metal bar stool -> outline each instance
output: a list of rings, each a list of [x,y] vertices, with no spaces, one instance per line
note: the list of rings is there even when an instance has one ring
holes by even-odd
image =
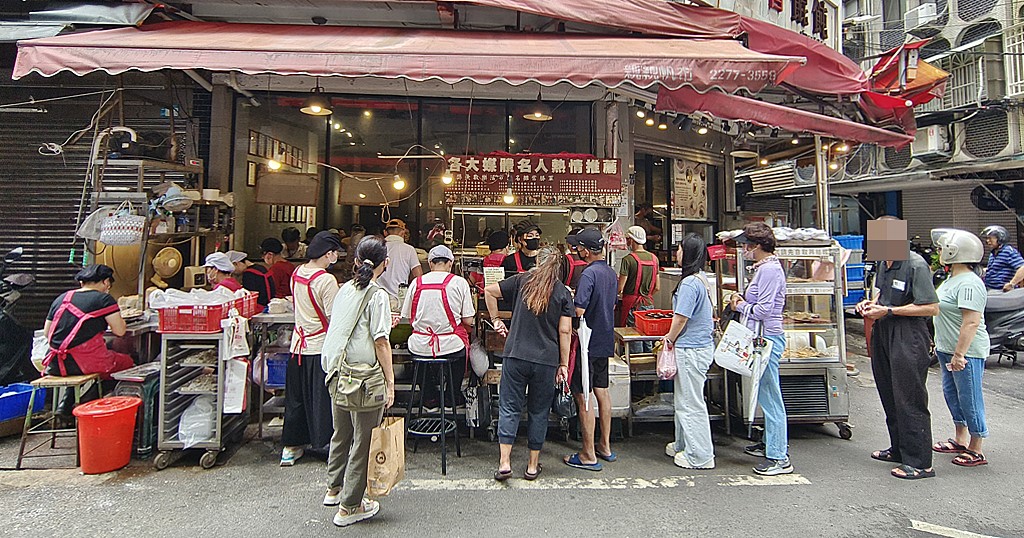
[[[450,363],[447,359],[426,358],[413,356],[414,367],[412,384],[406,411],[407,437],[413,437],[413,452],[417,451],[419,437],[427,437],[432,441],[440,440],[441,452],[441,470],[443,476],[447,474],[447,443],[446,439],[449,434],[454,434],[457,457],[461,457],[461,447],[456,420],[457,406],[455,382]],[[428,372],[434,367],[438,368],[439,374],[438,391],[440,395],[439,414],[425,413],[423,398],[423,386],[427,380]],[[413,413],[413,402],[418,400],[418,407],[415,417]],[[446,392],[450,393],[450,400],[446,400]],[[451,408],[450,417],[447,412],[447,407]],[[417,387],[419,392],[417,398]]]
[[[89,387],[90,383],[95,383],[99,391],[99,396],[102,397],[102,388],[98,374],[88,374],[75,376],[47,376],[31,381],[32,389],[30,395],[29,405],[22,433],[18,457],[15,469],[20,471],[24,459],[29,458],[69,456],[72,452],[64,452],[33,455],[28,455],[49,443],[50,449],[54,449],[58,437],[73,437],[75,441],[75,447],[74,451],[76,466],[80,465],[80,459],[77,430],[77,419],[73,418],[73,428],[59,428],[57,422],[58,416],[56,412],[58,407],[62,390],[74,390],[75,407],[80,404],[83,395]],[[50,415],[37,425],[32,426],[32,413],[37,389],[52,389],[53,395],[53,405]],[[29,435],[50,435],[48,439],[26,451],[26,446]]]

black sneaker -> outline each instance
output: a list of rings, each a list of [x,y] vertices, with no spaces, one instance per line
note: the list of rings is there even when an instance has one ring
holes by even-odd
[[[788,457],[785,460],[778,460],[766,459],[761,463],[753,468],[754,472],[760,475],[767,476],[773,476],[792,473],[794,469]]]
[[[764,443],[757,443],[755,444],[746,446],[744,449],[744,452],[749,455],[756,457],[765,458],[766,454],[765,451],[766,447]]]

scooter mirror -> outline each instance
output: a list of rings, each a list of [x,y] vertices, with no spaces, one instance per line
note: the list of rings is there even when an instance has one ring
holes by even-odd
[[[12,262],[20,258],[24,252],[23,247],[17,247],[9,252],[4,258],[4,261],[8,263]]]

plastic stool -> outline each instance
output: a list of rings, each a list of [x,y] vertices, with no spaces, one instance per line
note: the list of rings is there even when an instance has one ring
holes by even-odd
[[[47,376],[31,381],[32,390],[30,394],[29,409],[33,408],[37,388],[44,388],[53,389],[53,406],[49,417],[32,427],[32,412],[26,415],[17,461],[15,469],[20,470],[24,459],[32,457],[46,457],[69,456],[71,452],[51,453],[30,456],[31,453],[47,444],[46,440],[26,451],[25,448],[29,435],[44,434],[49,434],[50,449],[54,449],[58,435],[65,437],[75,437],[75,449],[76,467],[80,465],[80,459],[77,429],[77,419],[73,418],[75,427],[69,428],[57,428],[57,414],[53,411],[58,408],[62,389],[70,389],[74,391],[75,406],[79,405],[82,396],[85,392],[89,384],[95,382],[99,392],[99,396],[102,397],[102,387],[100,383],[98,374],[88,374],[75,376]]]
[[[439,438],[441,447],[441,470],[443,476],[447,474],[447,446],[446,439],[448,435],[454,433],[457,457],[461,457],[461,446],[455,417],[457,412],[456,391],[450,362],[442,358],[426,358],[413,356],[414,366],[412,384],[406,412],[407,435],[414,438],[414,453],[418,448],[418,437],[428,437],[434,440]],[[425,414],[423,402],[423,389],[429,370],[434,367],[438,368],[440,375],[438,390],[440,396],[439,415]],[[417,400],[417,388],[419,386],[418,407],[415,417],[413,413],[413,402]],[[446,394],[450,391],[450,402],[446,400]],[[451,408],[450,418],[445,410]]]

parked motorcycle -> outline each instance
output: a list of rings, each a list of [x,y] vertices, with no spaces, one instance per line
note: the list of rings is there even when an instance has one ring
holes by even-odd
[[[9,252],[0,263],[0,386],[30,380],[38,377],[39,373],[30,361],[33,342],[33,332],[20,325],[13,317],[14,306],[21,296],[21,291],[35,283],[35,279],[31,274],[21,273],[6,275],[7,266],[18,260],[23,254],[23,248],[19,247]]]

